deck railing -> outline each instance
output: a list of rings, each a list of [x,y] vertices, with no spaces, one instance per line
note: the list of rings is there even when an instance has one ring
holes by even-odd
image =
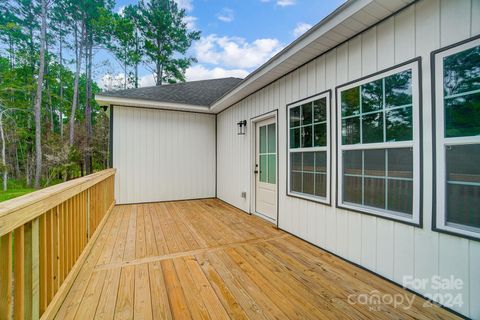
[[[103,224],[114,205],[114,185],[115,169],[108,169],[103,171],[47,188],[35,192],[0,204],[0,319],[48,319],[53,317],[72,284],[89,252]]]

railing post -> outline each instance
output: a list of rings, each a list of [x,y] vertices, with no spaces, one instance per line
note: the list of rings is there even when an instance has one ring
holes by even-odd
[[[87,191],[86,208],[87,212],[86,213],[87,233],[87,241],[90,240],[90,235],[91,237],[90,230],[90,192],[91,188],[88,188]]]

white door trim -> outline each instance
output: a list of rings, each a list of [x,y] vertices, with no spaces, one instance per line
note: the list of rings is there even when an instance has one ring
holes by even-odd
[[[279,132],[278,113],[278,109],[274,109],[274,110],[258,116],[251,118],[249,123],[250,141],[250,205],[249,210],[250,214],[256,215],[261,217],[273,223],[278,227],[279,205],[279,170],[280,172],[279,163]],[[276,150],[277,154],[276,177],[276,190],[277,194],[276,209],[276,219],[274,220],[270,219],[264,215],[258,214],[255,209],[256,207],[256,177],[254,171],[255,171],[256,157],[256,123],[269,119],[274,117],[276,125]]]

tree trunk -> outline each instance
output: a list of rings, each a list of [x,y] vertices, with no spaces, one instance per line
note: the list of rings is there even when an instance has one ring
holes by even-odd
[[[30,159],[30,155],[28,151],[27,150],[26,159],[25,175],[26,177],[26,184],[29,188],[31,185],[31,174]]]
[[[84,157],[85,161],[85,171],[87,175],[92,173],[92,163],[91,146],[92,134],[91,111],[91,98],[92,76],[92,65],[93,45],[91,37],[88,43],[87,56],[88,56],[86,65],[87,69],[86,93],[85,116],[86,135],[85,144],[85,152]]]
[[[81,64],[83,45],[83,38],[85,26],[82,22],[82,28],[79,42],[78,35],[77,25],[75,25],[74,31],[76,59],[76,67],[74,85],[74,89],[73,98],[70,117],[69,124],[69,145],[73,147],[74,138],[75,114],[78,102],[79,84],[79,80],[81,68]]]
[[[60,91],[59,95],[60,95],[59,116],[59,125],[61,141],[63,142],[64,133],[63,130],[63,77],[62,79],[63,61],[62,53],[63,40],[62,35],[60,35],[59,44],[59,62],[60,68],[59,79]]]
[[[134,79],[135,84],[135,88],[138,88],[138,62],[135,62]],[[137,57],[135,58],[138,58],[139,52],[139,46],[138,33],[138,29],[136,29],[135,32],[135,45]]]
[[[40,183],[42,168],[42,157],[41,134],[41,113],[42,95],[45,61],[46,33],[46,15],[47,7],[46,0],[41,0],[41,23],[40,46],[40,65],[37,84],[37,91],[36,95],[34,112],[35,114],[35,174],[34,188],[40,188]]]
[[[3,175],[3,191],[7,191],[7,183],[8,175],[6,163],[6,152],[5,139],[3,127],[3,110],[0,114],[0,135],[2,143],[2,148],[1,153],[2,157]]]
[[[163,76],[162,71],[162,65],[160,61],[158,60],[157,59],[156,67],[156,71],[157,75],[156,84],[157,86],[162,85],[162,80]]]
[[[15,150],[15,173],[16,179],[20,179],[21,175],[19,159],[18,150],[18,145],[16,141],[14,146]]]

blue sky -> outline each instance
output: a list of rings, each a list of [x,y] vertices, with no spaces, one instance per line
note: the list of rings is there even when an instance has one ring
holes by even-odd
[[[309,28],[329,14],[344,2],[343,0],[176,0],[181,8],[185,8],[187,13],[187,20],[190,28],[201,31],[201,39],[193,44],[188,53],[197,58],[198,62],[188,69],[186,75],[188,80],[196,80],[231,76],[244,77],[259,66]],[[101,53],[98,58],[102,60],[109,60],[98,71],[97,77],[103,78],[105,87],[109,82],[106,78],[122,78],[120,66],[106,53]],[[153,85],[153,78],[148,68],[142,67],[140,71],[141,78],[140,82],[141,86]],[[117,0],[115,11],[121,11],[123,7],[139,0]]]

